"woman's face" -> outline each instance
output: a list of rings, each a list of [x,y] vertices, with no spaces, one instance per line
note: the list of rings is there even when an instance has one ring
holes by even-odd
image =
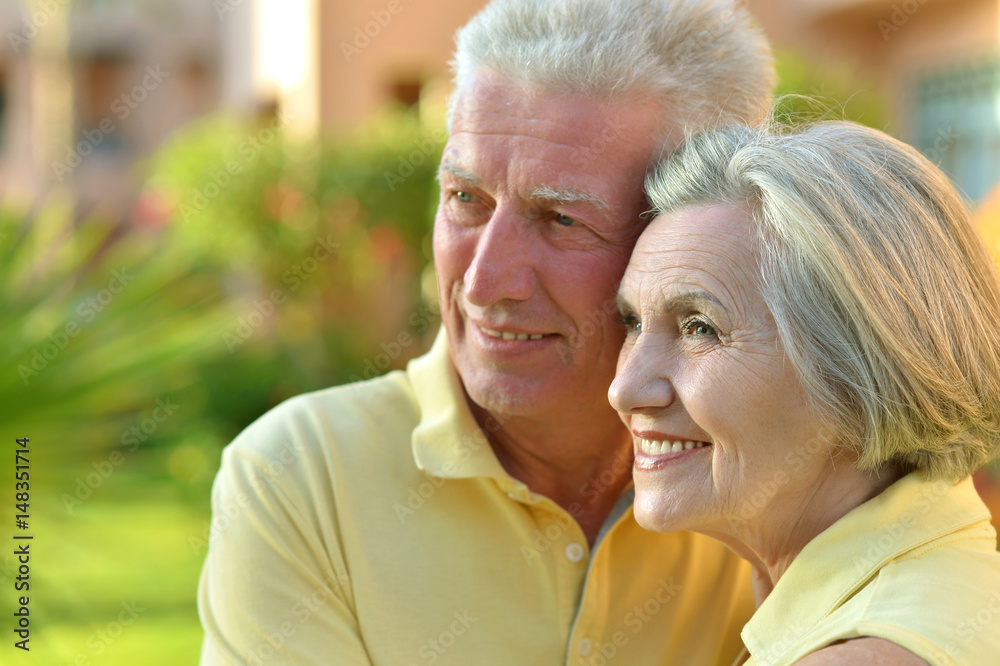
[[[795,520],[797,510],[826,500],[814,496],[831,466],[829,434],[809,406],[804,391],[778,337],[774,320],[762,296],[757,258],[752,245],[750,216],[740,208],[722,204],[693,207],[655,218],[639,239],[619,289],[620,310],[628,331],[608,398],[634,436],[635,517],[642,526],[659,531],[690,529],[734,535]]]

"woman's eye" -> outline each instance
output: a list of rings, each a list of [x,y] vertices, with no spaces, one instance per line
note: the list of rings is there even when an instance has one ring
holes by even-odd
[[[468,203],[472,201],[472,195],[465,191],[456,191],[455,196],[460,202]]]
[[[683,324],[683,330],[684,334],[694,336],[713,336],[717,334],[714,328],[708,324],[700,320],[694,319],[696,320],[689,320]]]
[[[563,214],[557,212],[556,217],[557,223],[563,226],[574,226],[578,222],[573,218]]]

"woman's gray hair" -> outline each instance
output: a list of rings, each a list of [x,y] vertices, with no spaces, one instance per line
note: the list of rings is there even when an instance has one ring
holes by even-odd
[[[768,40],[741,3],[725,0],[494,0],[456,34],[456,51],[452,64],[456,92],[475,70],[486,67],[514,81],[543,90],[601,98],[657,99],[663,106],[669,132],[675,129],[692,131],[727,122],[760,122],[770,107],[776,78]]]
[[[704,204],[727,203],[744,208],[754,220],[764,297],[776,321],[782,345],[818,409],[859,454],[858,467],[872,471],[890,463],[921,471],[929,478],[961,479],[988,461],[1000,449],[1000,280],[965,206],[946,177],[914,149],[878,131],[845,122],[825,122],[794,130],[729,127],[692,136],[647,179],[647,191],[658,214]]]

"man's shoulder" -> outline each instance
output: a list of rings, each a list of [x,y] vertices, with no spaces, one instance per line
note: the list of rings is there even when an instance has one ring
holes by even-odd
[[[381,377],[333,387],[299,395],[286,400],[265,413],[240,433],[227,448],[225,456],[236,456],[267,465],[278,459],[306,457],[314,463],[341,463],[368,450],[408,445],[410,434],[420,420],[420,411],[407,375],[401,371],[395,371]]]
[[[416,403],[412,385],[406,372],[398,370],[375,378],[340,385],[298,395],[283,402],[268,412],[265,417],[273,413],[279,417],[294,418],[314,418],[317,414],[329,416],[352,415],[372,413],[382,413],[402,407],[416,409]]]

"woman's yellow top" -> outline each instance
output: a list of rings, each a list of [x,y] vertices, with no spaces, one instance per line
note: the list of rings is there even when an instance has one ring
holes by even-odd
[[[1000,554],[996,549],[996,533],[990,523],[990,514],[968,477],[956,485],[942,481],[928,482],[911,473],[876,497],[853,510],[807,544],[743,630],[742,637],[751,656],[746,664],[760,666],[791,664],[814,651],[841,640],[866,636],[885,638],[917,654],[933,666],[997,666],[1000,662]]]

